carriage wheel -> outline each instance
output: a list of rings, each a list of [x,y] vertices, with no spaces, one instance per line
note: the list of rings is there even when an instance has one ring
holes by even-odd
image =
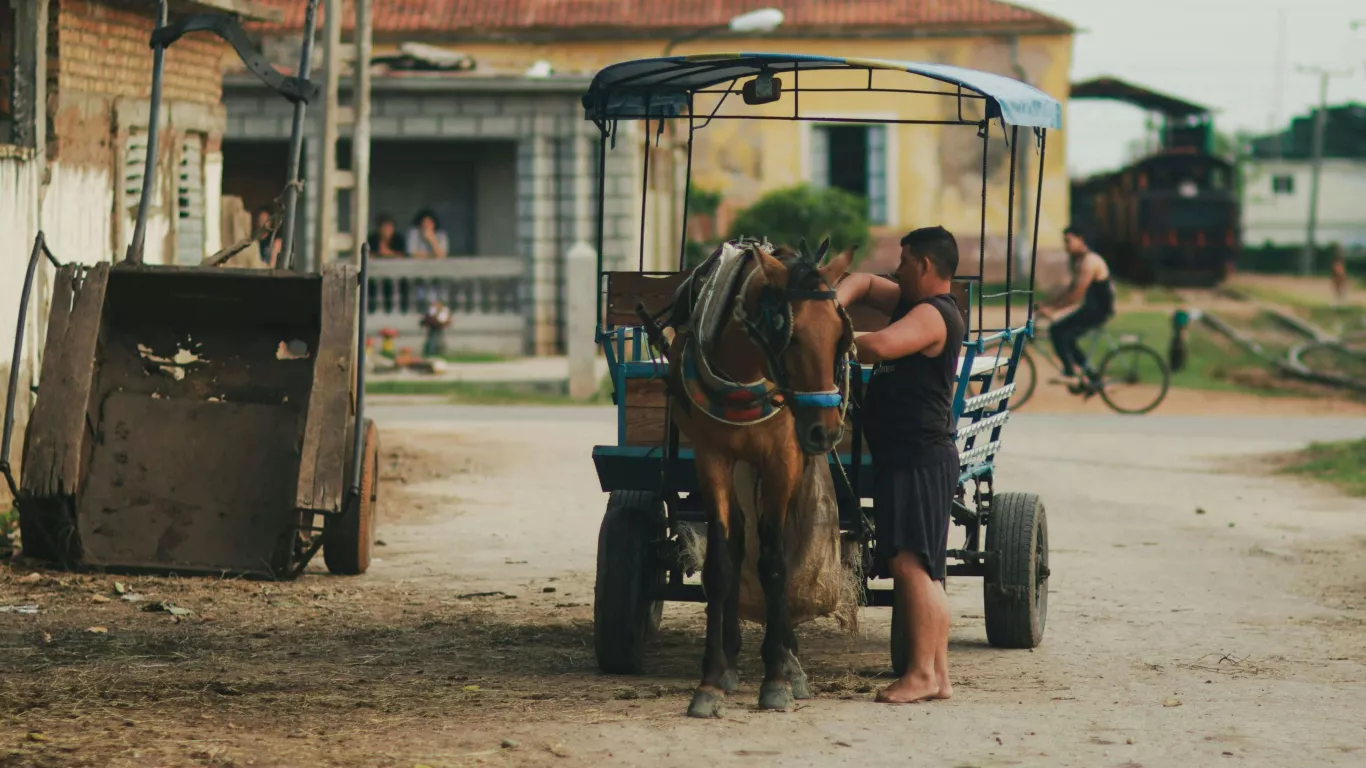
[[[369,566],[373,547],[377,504],[379,460],[379,434],[374,422],[366,418],[358,503],[345,510],[341,516],[330,518],[325,524],[323,533],[324,541],[323,553],[326,566],[331,573],[341,575],[357,575],[365,573]]]
[[[991,645],[1004,648],[1033,648],[1041,643],[1045,628],[1049,577],[1047,523],[1044,505],[1038,495],[1021,493],[1001,493],[992,498],[986,538],[987,563],[984,584],[985,621],[988,640]]]
[[[655,547],[657,530],[664,517],[663,503],[652,493],[635,491],[612,491],[599,533],[594,612],[594,636],[597,661],[601,671],[618,674],[639,674],[642,670],[645,646],[659,626],[662,616],[663,601],[657,597],[665,579]]]

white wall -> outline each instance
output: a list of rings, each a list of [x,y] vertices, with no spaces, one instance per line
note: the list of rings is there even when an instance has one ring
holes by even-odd
[[[1313,167],[1308,161],[1288,160],[1268,160],[1251,163],[1246,170],[1242,207],[1244,246],[1251,248],[1259,247],[1269,241],[1275,246],[1299,246],[1305,242]],[[1316,241],[1320,244],[1340,243],[1345,246],[1366,246],[1366,161],[1335,159],[1324,160],[1321,174]],[[1287,194],[1273,192],[1273,179],[1282,176],[1293,177],[1293,193]]]
[[[38,163],[32,160],[7,157],[0,159],[0,410],[6,396],[18,318],[18,309],[28,262],[37,228]],[[25,393],[36,374],[38,358],[39,318],[45,320],[47,301],[44,295],[50,283],[50,268],[44,262],[33,291],[27,320],[19,387]],[[30,397],[17,397],[16,444],[11,458],[17,469],[22,441],[22,430],[27,422]],[[0,481],[0,500],[9,495],[4,483]],[[8,500],[0,502],[7,507]]]
[[[110,260],[112,215],[111,184],[110,174],[106,169],[86,167],[66,167],[59,161],[50,164],[50,181],[43,193],[42,226],[50,249],[59,261],[90,264]]]

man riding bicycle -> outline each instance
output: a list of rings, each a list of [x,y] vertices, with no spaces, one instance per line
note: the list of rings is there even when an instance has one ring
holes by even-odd
[[[1084,388],[1095,381],[1096,375],[1078,344],[1080,338],[1087,333],[1100,328],[1115,314],[1115,291],[1109,267],[1104,259],[1090,249],[1080,231],[1070,225],[1064,232],[1064,246],[1069,256],[1072,279],[1067,289],[1039,306],[1039,315],[1053,320],[1050,330],[1050,336],[1061,365],[1063,375],[1078,387]],[[1069,312],[1068,307],[1076,307]]]

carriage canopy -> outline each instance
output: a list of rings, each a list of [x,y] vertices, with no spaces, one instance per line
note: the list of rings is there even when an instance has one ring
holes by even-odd
[[[668,118],[684,115],[692,94],[720,85],[764,74],[792,74],[791,89],[800,91],[800,72],[823,70],[899,71],[917,75],[955,87],[955,91],[942,91],[943,96],[984,99],[987,119],[999,118],[1014,126],[1048,129],[1061,128],[1061,103],[1039,89],[1009,77],[950,65],[793,54],[759,53],[731,53],[640,59],[607,66],[596,75],[583,99],[587,119],[595,121]]]

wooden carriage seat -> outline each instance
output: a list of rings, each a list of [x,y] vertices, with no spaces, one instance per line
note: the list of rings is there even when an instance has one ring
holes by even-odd
[[[640,323],[635,309],[640,303],[652,314],[660,311],[672,300],[677,289],[690,274],[691,270],[673,273],[607,272],[607,293],[604,317],[607,328],[633,327]],[[666,399],[662,381],[655,377],[655,366],[637,366],[628,369],[625,385],[624,417],[625,423],[625,445],[660,446],[665,438],[665,417]],[[859,306],[850,311],[856,335],[886,327],[890,317],[865,306]],[[968,300],[970,282],[954,281],[952,290],[962,312],[965,326],[970,327],[970,316]],[[852,440],[852,430],[848,430],[839,451],[848,453]],[[682,445],[688,445],[687,437],[681,436]],[[974,365],[974,375],[979,367]]]

